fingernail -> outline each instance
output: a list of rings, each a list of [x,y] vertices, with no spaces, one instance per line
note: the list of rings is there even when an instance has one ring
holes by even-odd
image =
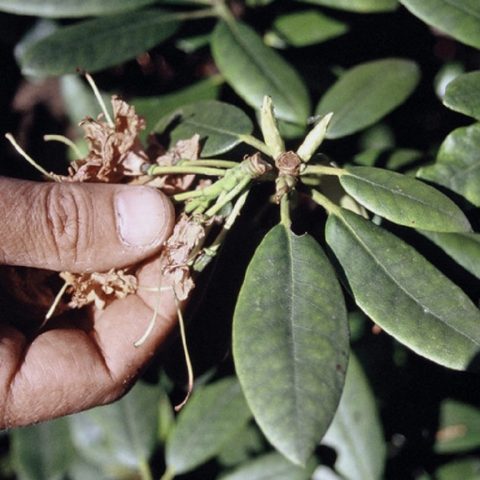
[[[123,243],[133,247],[148,247],[163,241],[167,233],[166,231],[171,227],[172,208],[167,199],[154,189],[146,187],[128,187],[119,191],[115,196],[115,208],[118,233]]]

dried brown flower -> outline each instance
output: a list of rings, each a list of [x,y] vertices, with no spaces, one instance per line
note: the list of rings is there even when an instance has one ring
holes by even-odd
[[[127,273],[125,269],[117,270],[112,270],[105,273],[92,273],[76,274],[68,272],[63,272],[59,275],[64,279],[68,286],[67,291],[72,296],[68,307],[75,308],[80,308],[93,302],[98,309],[103,309],[109,303],[115,299],[124,298],[129,294],[135,293],[137,288],[137,280],[135,276]]]
[[[71,165],[69,175],[65,180],[77,182],[108,182],[113,183],[121,181],[125,175],[131,175],[143,163],[147,162],[147,156],[143,150],[138,133],[145,128],[144,119],[136,114],[134,107],[129,105],[118,97],[112,96],[112,105],[114,116],[114,125],[112,126],[100,116],[96,120],[88,118],[81,122],[89,148],[89,153],[85,158],[74,161]]]

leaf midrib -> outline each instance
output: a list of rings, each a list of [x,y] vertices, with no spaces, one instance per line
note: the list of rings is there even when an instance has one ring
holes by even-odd
[[[395,192],[390,188],[384,185],[375,182],[370,179],[358,176],[353,173],[349,172],[346,176],[351,176],[357,179],[375,187],[385,190],[389,192],[393,195],[397,195],[405,198],[413,202],[434,210],[441,214],[454,219],[457,218],[451,214],[416,197],[409,195],[404,192]]]

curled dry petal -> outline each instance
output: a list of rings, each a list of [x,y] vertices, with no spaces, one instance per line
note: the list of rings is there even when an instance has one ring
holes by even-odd
[[[195,286],[191,276],[190,267],[193,258],[201,246],[202,242],[205,237],[205,230],[204,226],[199,219],[182,214],[174,228],[173,233],[167,241],[163,248],[160,259],[163,273],[169,283],[174,286],[176,296],[179,300],[183,300],[187,298],[189,293]]]
[[[129,294],[135,293],[137,289],[137,280],[135,276],[127,273],[125,270],[112,270],[105,273],[92,272],[94,273],[75,274],[68,272],[63,272],[59,275],[64,279],[68,286],[67,291],[71,296],[69,307],[74,308],[80,308],[93,302],[98,309],[102,309],[114,299],[124,298]]]
[[[134,107],[129,105],[118,97],[112,96],[112,105],[114,116],[114,126],[110,125],[99,116],[96,120],[88,118],[81,122],[89,148],[89,153],[85,158],[74,161],[70,168],[68,180],[78,182],[119,182],[127,175],[140,174],[140,166],[147,161],[147,156],[143,149],[138,135],[145,127],[144,119],[136,114]]]
[[[199,135],[195,134],[189,139],[178,141],[174,147],[156,157],[154,161],[159,165],[164,166],[170,166],[177,165],[181,160],[196,161],[199,157],[201,148]],[[172,175],[172,174],[154,178],[155,185],[167,194],[174,194],[186,191],[192,184],[195,178],[194,174]]]

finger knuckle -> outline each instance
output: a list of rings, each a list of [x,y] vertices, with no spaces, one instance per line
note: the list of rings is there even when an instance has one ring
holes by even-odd
[[[81,189],[73,188],[65,188],[64,186],[53,184],[45,196],[46,208],[46,222],[51,239],[52,247],[58,258],[63,263],[69,263],[76,262],[79,253],[88,247],[88,232],[92,229],[87,216],[89,200],[87,196],[83,193]]]

